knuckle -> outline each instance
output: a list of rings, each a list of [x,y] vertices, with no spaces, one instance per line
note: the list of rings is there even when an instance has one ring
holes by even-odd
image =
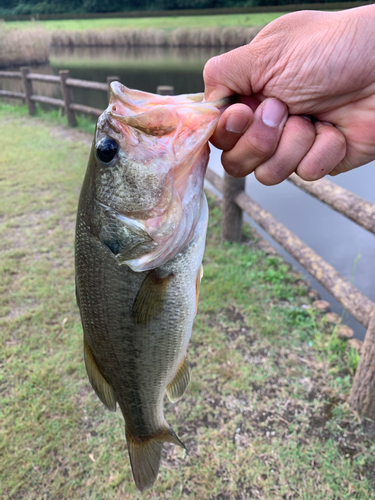
[[[217,68],[219,64],[219,56],[215,56],[207,61],[204,67],[203,72],[203,78],[206,85],[211,86],[215,85],[217,83],[217,79],[215,77],[217,74]]]
[[[251,173],[254,169],[246,160],[242,161],[238,161],[238,157],[232,154],[232,150],[228,152],[223,152],[221,160],[222,160],[222,164],[224,168],[228,173],[234,177],[242,177]]]
[[[344,157],[346,153],[346,140],[344,136],[340,131],[335,128],[334,130],[335,132],[336,133],[332,134],[332,139],[330,143],[330,147],[332,155],[336,158],[340,158],[341,161]]]
[[[323,177],[335,168],[342,161],[346,154],[346,140],[343,134],[332,125],[320,124],[316,141],[307,155],[297,169],[297,174],[303,179],[307,181],[312,181],[317,180]]]
[[[333,126],[329,125],[324,125],[324,133],[319,151],[320,153],[316,159],[323,164],[328,164],[332,167],[336,166],[344,157],[346,153],[346,140],[344,136],[338,129]]]
[[[306,149],[311,147],[315,139],[316,133],[314,125],[310,122],[304,118],[298,116],[294,116],[289,118],[286,125],[285,129],[293,138],[296,148]]]
[[[275,150],[277,145],[277,141],[272,137],[262,134],[255,132],[251,132],[251,134],[245,134],[244,139],[244,143],[243,147],[245,147],[247,152],[247,156],[260,160],[264,161],[271,157]]]
[[[262,165],[255,169],[254,174],[258,181],[265,185],[275,185],[280,183],[287,178],[290,174],[290,165],[283,161],[273,158],[266,163]]]

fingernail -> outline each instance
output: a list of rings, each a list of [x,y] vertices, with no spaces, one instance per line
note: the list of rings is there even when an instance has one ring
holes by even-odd
[[[249,118],[245,113],[239,112],[232,112],[228,117],[226,121],[226,125],[225,126],[227,131],[239,134],[244,132],[248,126]]]
[[[262,120],[264,124],[270,127],[276,127],[280,125],[286,113],[286,106],[280,101],[276,99],[270,99],[265,102],[262,114]]]

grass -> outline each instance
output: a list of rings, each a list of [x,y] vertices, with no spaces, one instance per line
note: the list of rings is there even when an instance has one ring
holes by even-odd
[[[244,27],[265,25],[284,14],[275,12],[274,13],[235,14],[208,16],[189,16],[137,18],[114,18],[70,20],[27,21],[22,21],[6,22],[5,26],[11,28],[25,29],[37,26],[43,29],[50,30],[61,30],[112,29],[116,28],[139,29],[149,29],[147,28],[172,30],[178,28],[195,28],[218,27]]]
[[[36,103],[36,118],[42,118],[44,122],[48,122],[54,125],[58,125],[62,127],[65,127],[67,123],[67,119],[62,110],[58,108],[46,110],[38,103]],[[28,117],[28,109],[26,104],[22,105],[13,105],[0,101],[0,112],[4,114],[8,114],[14,117]],[[81,130],[89,134],[94,134],[96,122],[93,117],[76,113],[77,129]],[[73,129],[66,129],[72,132]]]
[[[333,327],[311,307],[307,287],[278,256],[269,256],[257,247],[257,235],[247,228],[245,244],[223,244],[220,240],[220,202],[210,197],[210,220],[199,309],[188,353],[193,369],[191,385],[183,399],[176,405],[165,403],[166,418],[187,446],[187,453],[171,445],[165,446],[162,469],[155,487],[141,496],[146,499],[307,499],[375,499],[375,426],[373,422],[358,420],[346,403],[359,355],[336,338]],[[0,498],[36,500],[51,498],[73,500],[131,499],[140,497],[133,484],[127,455],[122,417],[105,410],[89,386],[82,361],[82,331],[74,297],[73,240],[76,205],[90,146],[90,137],[80,131],[64,128],[55,121],[27,117],[23,109],[0,104],[0,135],[3,146],[0,161],[0,265],[1,269],[0,336],[1,459]]]

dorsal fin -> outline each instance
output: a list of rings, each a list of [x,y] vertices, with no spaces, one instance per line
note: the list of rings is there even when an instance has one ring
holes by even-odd
[[[88,376],[90,382],[94,390],[99,398],[106,407],[111,411],[116,412],[116,401],[113,389],[102,374],[96,362],[89,346],[84,339],[84,356],[86,369]]]
[[[170,280],[174,275],[170,275],[165,277],[160,277],[156,270],[151,270],[143,282],[139,290],[132,308],[132,314],[136,323],[142,324],[146,324],[161,313],[163,309],[167,290]]]
[[[172,381],[167,387],[166,389],[169,400],[173,403],[177,401],[182,397],[186,390],[189,384],[191,377],[191,370],[188,362],[186,356],[182,361],[177,371],[175,376]]]

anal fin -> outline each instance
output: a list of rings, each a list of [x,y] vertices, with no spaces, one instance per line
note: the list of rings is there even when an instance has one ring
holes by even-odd
[[[132,314],[136,323],[142,324],[146,324],[161,313],[163,309],[168,286],[173,274],[165,277],[160,277],[156,271],[152,269],[146,277],[139,290],[132,308]]]
[[[95,392],[104,405],[111,411],[116,412],[116,401],[113,389],[102,374],[96,362],[89,346],[84,339],[84,356],[86,369],[88,376],[90,382]]]
[[[191,370],[188,362],[186,356],[181,363],[177,371],[175,376],[172,381],[167,387],[166,391],[169,399],[172,403],[176,402],[181,399],[187,388],[190,382],[191,376]]]

